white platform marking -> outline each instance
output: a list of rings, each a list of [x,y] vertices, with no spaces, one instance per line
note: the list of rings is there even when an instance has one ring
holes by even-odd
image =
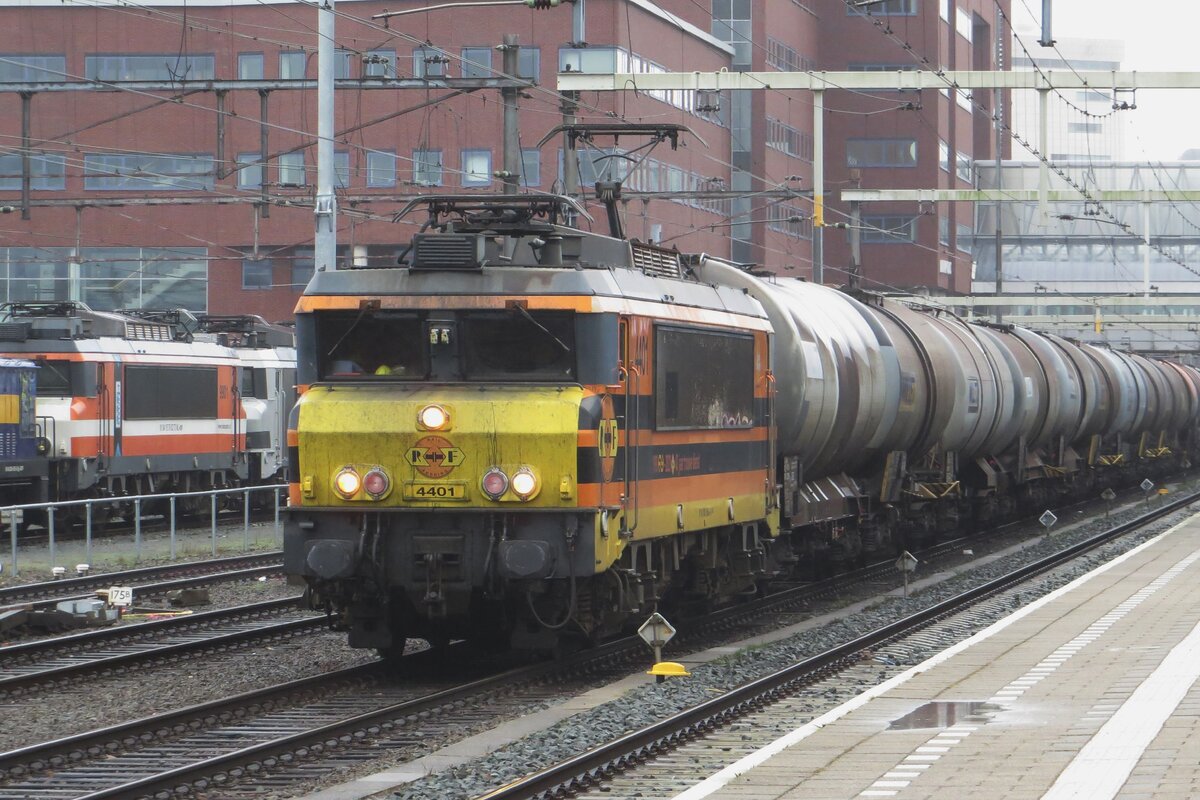
[[[1155,671],[1141,683],[1129,698],[1081,750],[1044,796],[1042,800],[1101,800],[1115,797],[1149,745],[1200,675],[1200,623],[1167,656]]]

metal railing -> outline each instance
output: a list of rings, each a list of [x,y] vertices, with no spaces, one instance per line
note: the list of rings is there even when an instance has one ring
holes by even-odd
[[[177,559],[177,506],[180,499],[209,497],[211,540],[211,554],[215,557],[218,551],[218,498],[222,496],[242,495],[243,553],[249,549],[251,493],[270,492],[276,541],[280,544],[280,522],[281,494],[286,505],[286,486],[279,484],[188,492],[124,496],[57,502],[0,506],[0,519],[9,522],[10,542],[10,567],[13,576],[19,575],[18,559],[20,526],[11,512],[45,510],[50,565],[57,566],[57,543],[56,516],[70,508],[83,506],[86,559],[90,565],[93,557],[94,508],[99,505],[131,504],[134,529],[134,559],[140,563],[143,543],[142,510],[144,502],[165,503],[169,509],[164,513],[169,523],[170,560]]]

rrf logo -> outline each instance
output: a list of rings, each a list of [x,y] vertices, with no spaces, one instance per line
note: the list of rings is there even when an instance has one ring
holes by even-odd
[[[442,436],[430,435],[419,440],[406,452],[406,460],[422,475],[429,478],[443,478],[463,462],[465,457],[462,451]]]

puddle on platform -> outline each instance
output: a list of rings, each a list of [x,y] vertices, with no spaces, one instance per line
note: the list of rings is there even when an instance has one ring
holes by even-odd
[[[984,702],[970,701],[933,701],[920,706],[902,717],[892,721],[889,725],[888,730],[905,730],[946,728],[959,723],[967,723],[984,724],[990,721],[991,712],[1001,710],[996,706]]]

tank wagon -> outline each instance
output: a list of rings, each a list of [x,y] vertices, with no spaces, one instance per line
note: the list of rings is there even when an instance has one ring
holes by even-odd
[[[290,505],[285,536],[285,571],[306,581],[312,607],[326,609],[355,646],[395,652],[407,636],[541,647],[564,635],[603,638],[656,606],[723,603],[754,593],[765,579],[854,562],[985,522],[1037,511],[1051,501],[1168,471],[1185,460],[1200,416],[1200,373],[1186,366],[1079,344],[1009,325],[969,324],[953,315],[795,280],[761,275],[729,262],[565,227],[556,218],[574,203],[564,198],[443,196],[419,199],[430,219],[393,268],[319,272],[296,308],[300,397],[290,421]]]
[[[36,494],[6,491],[1,504],[202,490],[272,481],[282,478],[286,447],[286,415],[294,400],[294,349],[290,330],[266,324],[260,318],[196,317],[183,310],[98,312],[79,302],[25,302],[0,305],[0,353],[30,360],[38,367],[36,413],[46,481]]]

